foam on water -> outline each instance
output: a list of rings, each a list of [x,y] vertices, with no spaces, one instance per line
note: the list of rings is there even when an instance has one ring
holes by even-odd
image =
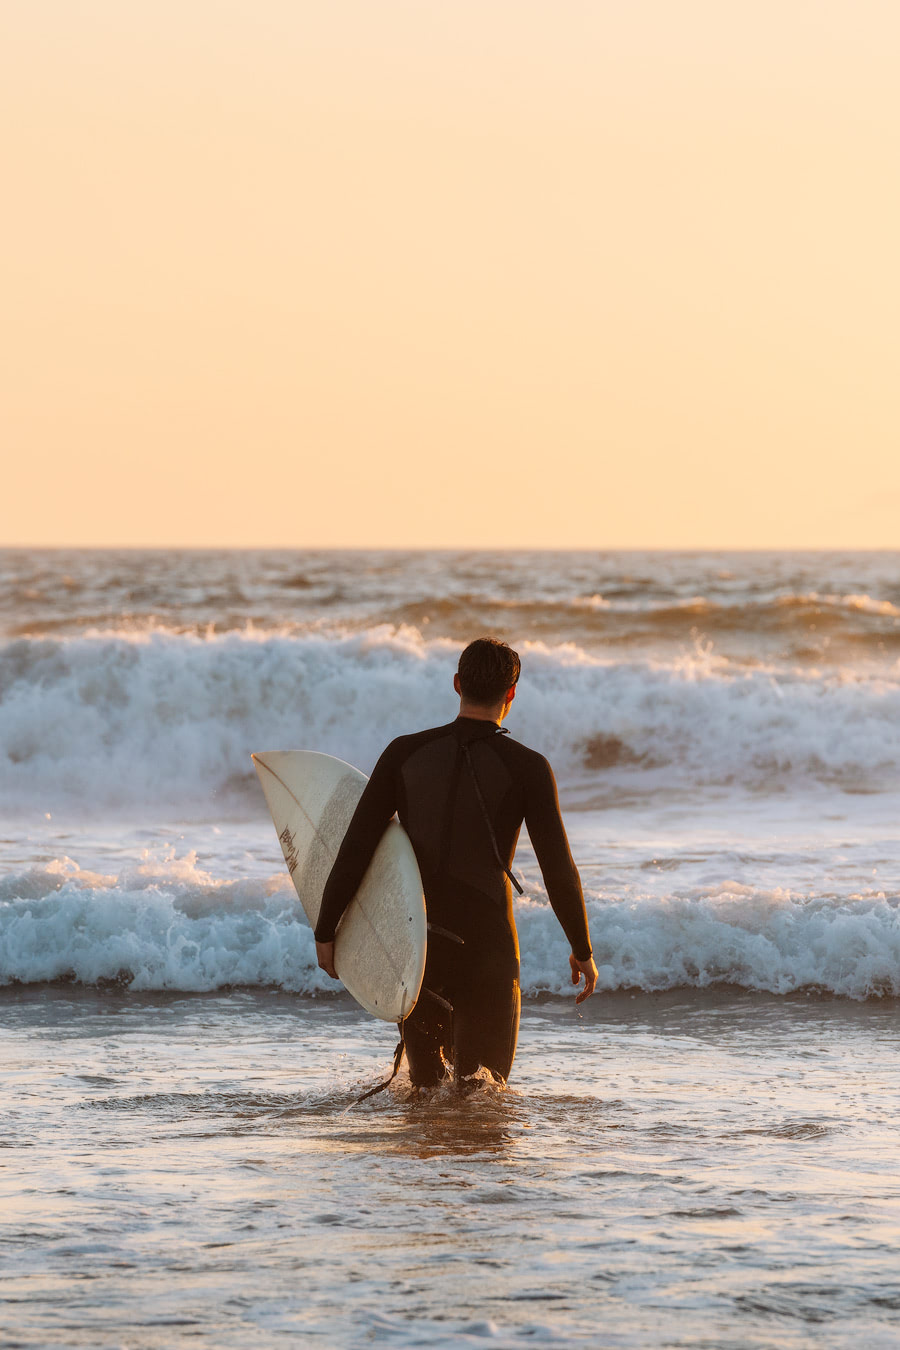
[[[311,935],[280,865],[249,752],[297,746],[335,754],[368,772],[391,737],[454,717],[452,679],[463,629],[502,616],[501,631],[521,646],[525,672],[509,727],[512,734],[548,755],[556,770],[586,883],[602,988],[662,989],[724,981],[769,992],[816,988],[856,998],[899,992],[896,899],[878,890],[897,873],[891,807],[900,786],[900,668],[886,653],[900,633],[897,558],[852,556],[217,554],[0,554],[0,614],[7,637],[0,642],[0,812],[7,827],[1,842],[0,980],[124,979],[135,988],[209,990],[240,983],[319,993],[330,986],[314,964]],[[565,942],[526,856],[528,899],[518,907],[526,992],[568,992]],[[140,860],[140,847],[176,838],[183,856]],[[243,827],[257,831],[246,866],[233,839]],[[104,851],[104,831],[131,831],[126,847]],[[745,846],[736,842],[751,803],[761,803]],[[214,821],[229,828],[206,850],[203,833]],[[678,853],[676,873],[655,862],[661,854]],[[785,845],[784,810],[800,822]]]
[[[287,876],[222,881],[200,868],[193,853],[177,859],[172,852],[167,860],[147,861],[116,876],[82,870],[68,858],[5,877],[0,885],[0,983],[31,983],[71,978],[86,984],[117,980],[135,990],[208,991],[228,986],[274,986],[311,995],[335,988],[316,966],[313,937]],[[588,909],[601,989],[637,988],[650,991],[725,983],[778,994],[810,988],[856,999],[900,995],[900,908],[896,900],[877,893],[828,900],[730,882],[711,887],[691,887],[673,896],[637,895],[625,900],[600,890],[587,891]],[[525,995],[570,993],[567,945],[555,916],[536,885],[515,908],[522,953],[522,988]]]
[[[396,735],[453,718],[452,679],[458,647],[447,639],[426,641],[416,630],[384,627],[340,638],[232,633],[205,637],[158,634],[21,639],[0,647],[0,737],[6,761],[0,792],[0,807],[7,812],[167,810],[208,814],[217,796],[234,790],[257,799],[249,752],[291,746],[322,750],[369,770],[386,742]],[[742,784],[756,789],[822,782],[872,790],[900,784],[900,674],[735,667],[702,643],[671,659],[619,660],[593,655],[574,644],[530,643],[522,648],[527,669],[511,724],[513,733],[550,756],[563,781],[583,779],[586,772],[654,773],[653,785]]]

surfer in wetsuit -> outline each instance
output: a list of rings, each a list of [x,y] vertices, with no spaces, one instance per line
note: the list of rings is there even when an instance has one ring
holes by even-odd
[[[459,1082],[482,1066],[505,1083],[515,1055],[520,1012],[518,943],[512,908],[512,884],[521,889],[509,870],[523,819],[544,878],[550,903],[569,941],[572,983],[585,982],[575,1002],[589,998],[597,982],[580,879],[569,849],[551,767],[542,755],[508,738],[501,725],[513,702],[520,671],[519,657],[508,645],[490,637],[472,642],[461,655],[453,685],[460,696],[460,714],[451,724],[396,738],[382,754],[358,804],[326,884],[315,934],[318,965],[334,978],[334,939],[337,926],[359,885],[391,817],[397,813],[412,842],[422,876],[428,920],[428,945],[422,993],[402,1029],[412,1082],[421,1088],[438,1084],[451,1064]]]

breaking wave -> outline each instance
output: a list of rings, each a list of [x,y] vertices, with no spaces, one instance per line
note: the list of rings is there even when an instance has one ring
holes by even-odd
[[[91,985],[113,982],[133,990],[208,991],[233,986],[274,986],[304,994],[321,994],[335,987],[316,966],[313,937],[286,874],[255,881],[218,881],[189,855],[140,865],[117,876],[84,871],[67,858],[5,878],[0,885],[0,984],[74,980]],[[855,999],[900,995],[900,910],[896,899],[879,894],[812,900],[784,891],[727,883],[671,898],[646,897],[623,901],[600,893],[588,894],[588,909],[601,990],[633,988],[651,991],[722,983],[780,994],[813,989]],[[566,942],[549,906],[537,888],[517,904],[524,993],[570,994]]]
[[[369,771],[386,742],[396,735],[453,719],[457,710],[451,681],[459,646],[445,639],[425,641],[416,630],[381,627],[341,638],[234,633],[204,637],[154,634],[17,639],[0,647],[0,807],[9,813],[180,811],[186,819],[261,805],[249,757],[251,750],[300,747],[332,753]],[[735,667],[702,644],[671,658],[621,661],[592,654],[573,644],[531,643],[522,647],[525,673],[509,724],[512,734],[549,755],[563,784],[641,776],[654,787],[737,784],[757,791],[826,783],[866,792],[900,782],[900,674]]]

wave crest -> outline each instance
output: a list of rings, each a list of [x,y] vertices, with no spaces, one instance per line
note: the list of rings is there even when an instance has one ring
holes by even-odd
[[[249,756],[256,749],[303,747],[337,755],[368,772],[391,737],[453,719],[457,710],[451,682],[459,647],[448,640],[424,641],[416,631],[381,628],[339,639],[233,634],[205,638],[152,635],[15,641],[0,648],[0,738],[6,761],[0,792],[0,806],[11,814],[176,809],[191,818],[260,804]],[[622,662],[593,656],[574,644],[523,646],[525,675],[509,726],[514,734],[550,757],[564,786],[642,774],[649,786],[685,790],[715,783],[776,790],[823,782],[856,791],[877,790],[900,782],[900,678],[734,668],[710,648],[699,645],[674,659]]]
[[[314,939],[286,874],[256,881],[219,881],[197,867],[195,854],[144,864],[116,877],[83,871],[68,859],[6,878],[0,888],[0,983],[30,983],[72,979],[87,984],[114,982],[134,990],[209,991],[231,986],[275,986],[298,993],[319,994],[335,987],[316,966]],[[900,909],[882,894],[810,901],[785,890],[765,890],[733,882],[667,898],[640,897],[626,901],[602,894],[587,895],[600,990],[637,989],[653,991],[722,983],[779,994],[813,989],[855,999],[900,995]],[[516,903],[524,994],[571,994],[566,939],[540,890]]]

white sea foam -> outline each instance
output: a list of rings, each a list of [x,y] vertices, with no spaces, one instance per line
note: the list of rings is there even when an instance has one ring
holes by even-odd
[[[646,897],[625,901],[597,898],[587,904],[600,989],[638,988],[649,991],[681,987],[705,987],[720,982],[782,995],[811,987],[854,999],[885,995],[900,996],[900,910],[883,895],[853,898],[844,902],[822,899],[811,901],[785,890],[769,891],[734,882],[664,898]],[[561,977],[568,949],[547,904],[522,902],[518,919],[523,955],[523,989],[565,993],[566,983]]]
[[[67,859],[5,878],[0,885],[0,982],[30,983],[72,978],[87,984],[116,979],[136,990],[207,991],[233,985],[272,986],[303,993],[319,993],[335,987],[316,966],[313,937],[285,874],[258,881],[216,881],[190,854],[129,869],[118,876],[83,871]],[[781,994],[812,988],[855,999],[900,995],[900,913],[896,901],[879,894],[810,900],[786,890],[768,890],[733,882],[663,897],[644,895],[625,901],[596,891],[587,898],[600,989],[703,987],[719,982]],[[524,993],[569,994],[568,949],[557,920],[539,890],[517,904]]]
[[[5,878],[0,885],[0,981],[30,983],[72,978],[86,984],[118,980],[137,990],[207,991],[230,985],[275,985],[308,993],[334,986],[316,966],[313,935],[286,875],[268,882],[216,882],[199,868],[192,856],[155,867],[140,866],[117,877],[84,872],[66,858],[47,868]]]
[[[302,746],[335,754],[369,771],[385,743],[396,735],[452,719],[456,712],[451,680],[459,645],[446,640],[424,641],[415,630],[383,628],[339,639],[242,634],[178,637],[168,634],[20,640],[0,647],[0,741],[6,761],[0,792],[0,806],[8,812],[179,811],[189,817],[223,810],[228,792],[241,791],[245,801],[258,801],[249,756],[253,750]],[[656,773],[656,781],[680,786],[719,783],[782,788],[814,781],[877,788],[900,780],[900,674],[865,675],[736,667],[700,645],[671,660],[619,661],[597,657],[572,644],[534,644],[522,648],[526,671],[509,725],[512,733],[550,756],[563,782],[588,772]],[[602,746],[621,745],[618,755],[594,754],[598,737]]]
[[[798,594],[783,594],[778,596],[776,603],[784,607],[799,606],[808,607],[823,606],[890,618],[900,617],[900,608],[889,600],[876,598],[864,593],[838,594],[811,592]]]
[[[568,602],[571,608],[616,613],[652,616],[657,613],[668,613],[701,614],[718,606],[702,595],[680,597],[657,597],[632,600],[612,600],[598,593],[587,596],[576,596]]]

